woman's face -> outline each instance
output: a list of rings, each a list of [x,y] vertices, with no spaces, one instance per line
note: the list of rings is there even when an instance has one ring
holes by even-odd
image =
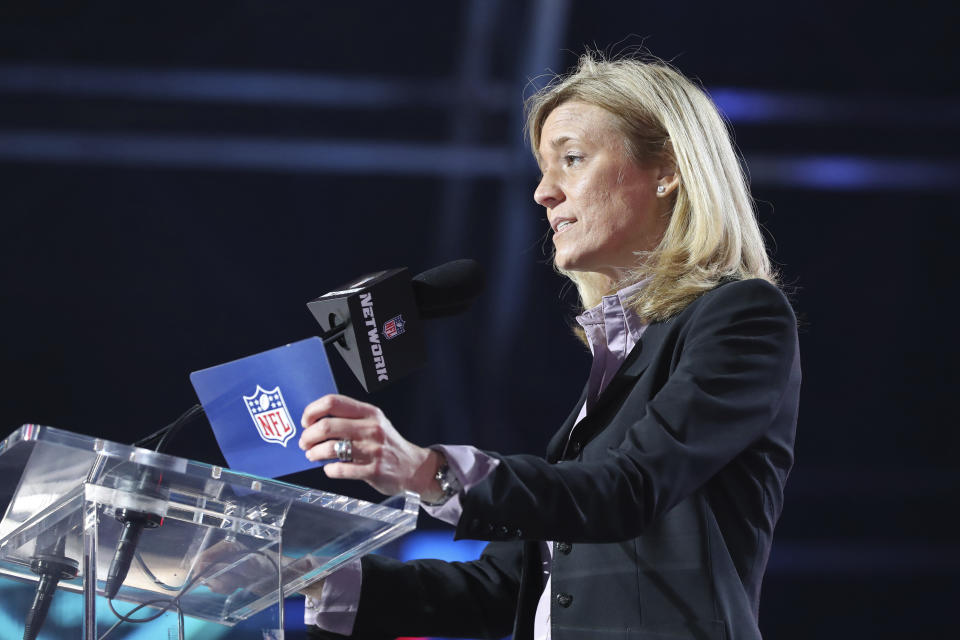
[[[559,105],[547,116],[541,131],[538,159],[543,176],[534,193],[535,202],[545,207],[553,235],[556,265],[564,270],[598,272],[616,282],[642,259],[635,252],[652,250],[659,244],[669,221],[669,205],[666,197],[658,197],[657,186],[663,183],[669,190],[674,179],[672,168],[666,178],[658,166],[640,166],[629,155],[621,132],[613,115],[601,107],[572,100]]]

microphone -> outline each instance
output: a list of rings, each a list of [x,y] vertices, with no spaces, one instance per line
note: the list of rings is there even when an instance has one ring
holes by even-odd
[[[144,505],[133,504],[115,509],[115,519],[123,523],[123,529],[119,538],[114,556],[109,567],[104,588],[104,595],[111,600],[115,598],[129,571],[141,533],[146,528],[155,528],[162,524],[162,516],[144,509]],[[154,474],[149,468],[143,468],[136,483],[125,488],[137,495],[134,502],[140,501],[144,497],[151,499],[162,499],[153,480]]]
[[[325,344],[333,344],[367,392],[377,391],[422,367],[427,360],[421,319],[450,316],[466,311],[482,290],[484,283],[482,268],[473,260],[463,259],[446,263],[411,278],[406,268],[389,269],[361,276],[308,303],[308,308],[325,331],[322,337]]]
[[[39,579],[34,598],[27,615],[24,628],[23,640],[35,640],[45,620],[57,586],[60,580],[75,578],[78,574],[78,562],[65,556],[66,536],[60,536],[52,546],[42,553],[38,553],[31,559],[30,568],[32,572],[38,575]]]
[[[114,515],[124,526],[118,541],[117,549],[110,565],[104,587],[104,592],[108,599],[114,599],[125,580],[132,562],[140,536],[145,528],[156,528],[162,524],[163,517],[142,507],[147,506],[142,503],[116,509]],[[199,415],[203,414],[203,408],[199,405],[194,405],[169,425],[135,442],[133,446],[144,446],[157,440],[154,451],[163,452],[172,437],[186,424]],[[142,468],[137,482],[132,485],[126,481],[126,487],[136,494],[137,498],[165,499],[158,489],[162,476],[157,482],[153,482],[154,473],[148,468]]]
[[[413,291],[418,309],[422,318],[436,318],[457,315],[466,311],[483,290],[485,283],[483,270],[477,262],[471,259],[460,259],[432,268],[413,277],[412,281]]]

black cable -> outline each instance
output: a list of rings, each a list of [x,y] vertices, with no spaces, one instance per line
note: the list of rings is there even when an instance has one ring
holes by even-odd
[[[134,442],[132,446],[145,447],[155,440],[160,439],[154,450],[159,452],[165,448],[166,444],[175,433],[190,420],[204,412],[201,405],[197,404],[191,407],[174,421],[162,428]]]
[[[174,606],[178,613],[178,624],[182,636],[184,627],[182,607],[180,605],[180,598],[198,581],[199,575],[187,581],[184,585],[181,592],[174,598],[157,598],[141,603],[123,615],[115,609],[112,599],[107,600],[109,608],[118,619],[98,640],[103,640],[121,624],[125,622],[137,624],[150,622],[157,619],[166,613]],[[133,618],[130,616],[145,607],[163,602],[163,607],[155,613],[143,618]]]
[[[118,619],[118,623],[128,622],[137,624],[150,622],[157,619],[166,613],[173,606],[179,606],[176,598],[157,598],[145,601],[126,613],[122,614],[116,610],[113,604],[113,600],[107,600],[110,609]],[[149,606],[160,603],[164,605],[158,611],[143,618],[132,618],[131,615],[146,606]]]
[[[132,446],[147,448],[149,444],[163,436],[176,422],[176,419],[175,421],[152,433],[132,443]]]
[[[195,404],[170,425],[169,429],[162,437],[154,449],[157,453],[165,450],[167,444],[178,431],[186,424],[196,416],[203,414],[204,410],[200,404]]]
[[[182,617],[182,611],[175,599],[167,599],[165,598],[146,601],[138,605],[122,616],[113,606],[112,601],[107,600],[111,610],[119,619],[98,639],[103,640],[124,622],[139,623],[149,622],[156,619],[168,611],[170,607],[170,603],[176,603],[178,614]],[[164,602],[168,605],[156,614],[147,618],[139,619],[132,619],[128,617],[143,608],[159,602]]]
[[[179,589],[177,596],[173,598],[157,598],[143,602],[124,614],[119,613],[114,606],[112,598],[107,600],[109,608],[118,619],[98,640],[103,640],[121,624],[125,622],[136,624],[151,622],[157,619],[166,613],[174,606],[177,610],[180,635],[183,636],[185,632],[183,611],[180,605],[180,598],[203,576],[194,576],[186,581]],[[164,603],[163,607],[155,613],[143,618],[131,618],[132,615],[141,609],[159,603]],[[166,589],[176,589],[159,581],[146,565],[142,558],[137,554],[137,559],[143,569],[152,580]],[[273,558],[263,551],[258,550],[253,553],[264,558],[279,572],[279,566]]]
[[[142,570],[147,576],[151,580],[158,586],[163,589],[169,591],[178,592],[183,589],[184,585],[176,586],[168,585],[158,578],[148,567],[139,552],[135,552],[135,559]]]

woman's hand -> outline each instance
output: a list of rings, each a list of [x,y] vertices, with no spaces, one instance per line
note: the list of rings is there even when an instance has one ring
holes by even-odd
[[[326,581],[326,577],[312,583],[306,587],[303,588],[298,592],[305,596],[311,597],[316,600],[320,600],[323,591],[323,587]]]
[[[245,589],[258,595],[262,595],[276,589],[277,559],[268,552],[260,552],[235,540],[224,539],[202,551],[197,560],[192,573],[202,578],[201,583],[206,585],[212,592],[220,594],[229,594],[239,589]]]
[[[341,395],[332,394],[320,398],[305,408],[301,422],[303,429],[299,442],[300,448],[306,451],[306,457],[313,461],[336,459],[335,447],[338,440],[349,439],[352,445],[352,462],[330,462],[323,469],[330,478],[356,479],[363,480],[382,493],[392,495],[407,490],[419,493],[422,499],[429,502],[440,500],[442,494],[434,477],[441,463],[441,456],[438,452],[412,444],[401,436],[378,407]]]

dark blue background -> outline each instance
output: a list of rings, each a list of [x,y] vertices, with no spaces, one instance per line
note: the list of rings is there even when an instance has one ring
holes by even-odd
[[[305,302],[361,273],[399,265],[420,271],[452,258],[473,257],[487,265],[490,286],[470,315],[433,323],[428,369],[374,398],[416,443],[465,442],[505,452],[539,452],[569,410],[587,373],[588,356],[568,330],[576,296],[549,267],[546,217],[531,201],[537,175],[521,136],[521,101],[529,81],[547,68],[565,70],[585,46],[644,46],[704,83],[727,114],[750,169],[761,222],[800,316],[804,375],[797,458],[765,585],[760,624],[769,638],[944,637],[956,628],[953,609],[960,597],[960,541],[953,526],[958,490],[957,334],[952,303],[960,185],[957,4],[590,2],[586,0],[331,3],[308,0],[168,4],[48,2],[33,0],[0,7],[0,191],[4,382],[1,410],[8,430],[28,420],[128,442],[170,421],[194,402],[188,372],[318,333]],[[172,453],[219,463],[212,437],[198,429],[173,444]],[[294,480],[343,493],[371,496],[364,488],[304,472]],[[345,366],[332,364],[344,391],[364,397]]]

